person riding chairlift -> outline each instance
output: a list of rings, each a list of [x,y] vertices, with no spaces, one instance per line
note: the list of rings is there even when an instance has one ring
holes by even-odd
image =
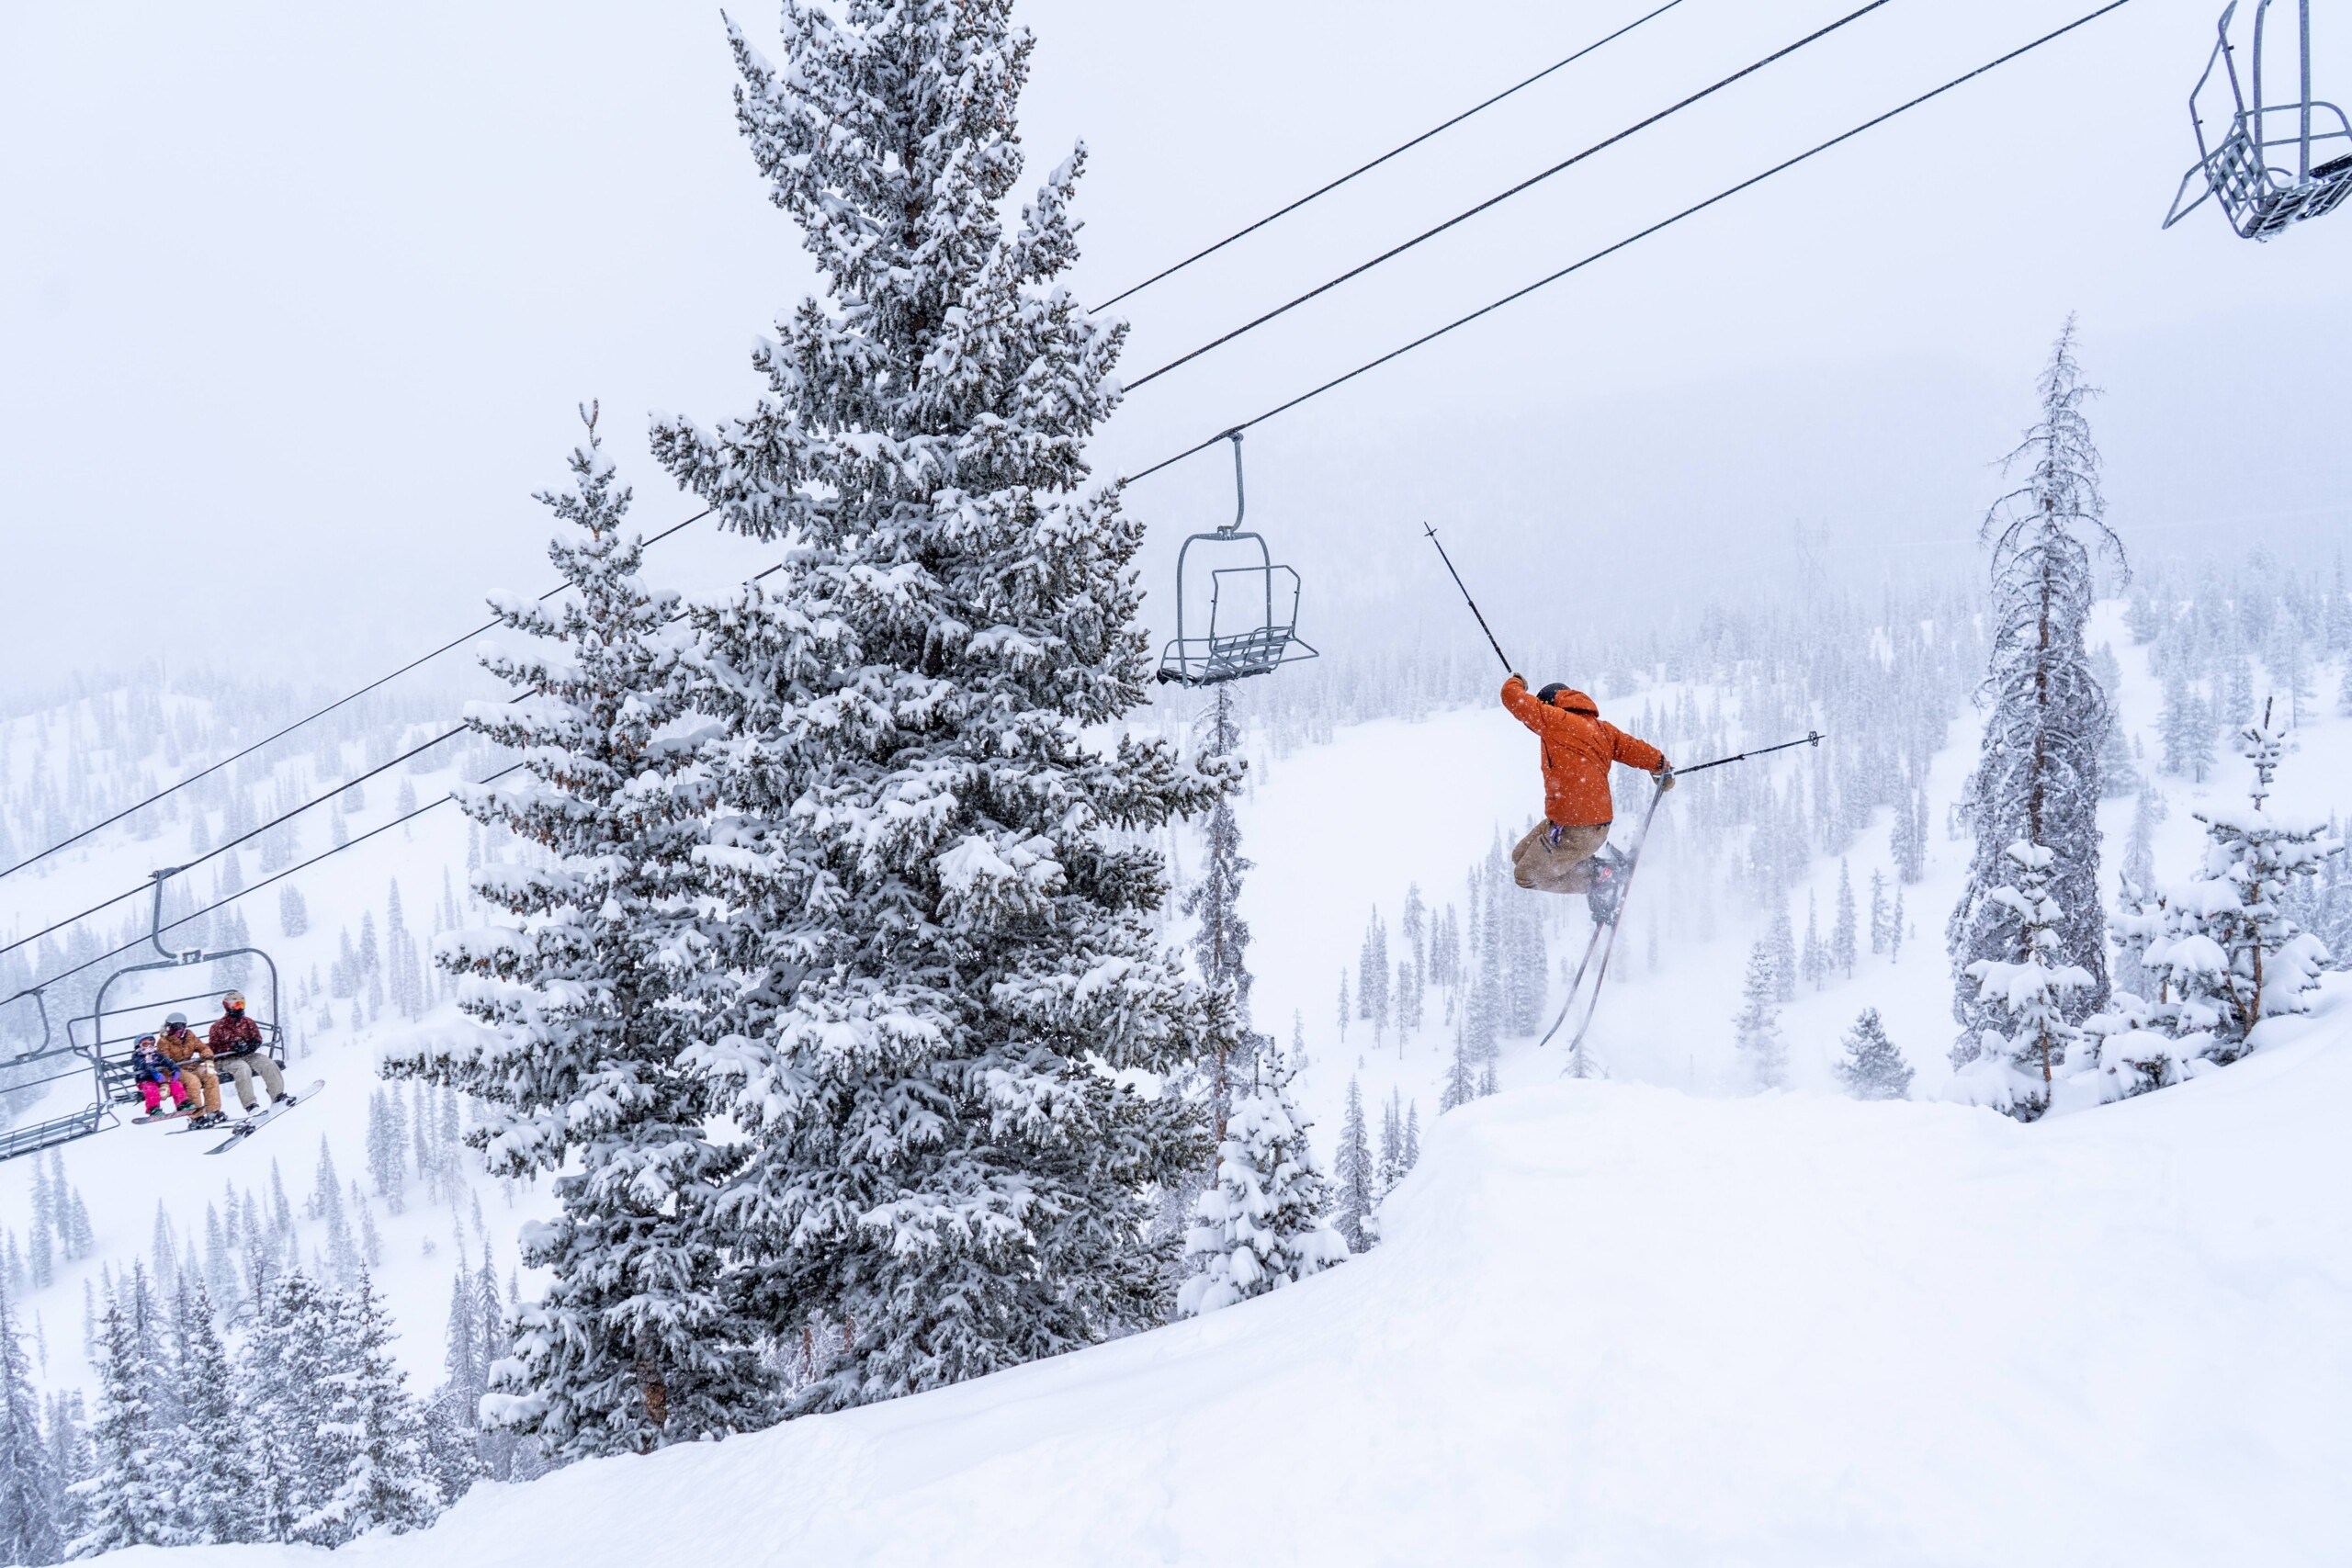
[[[251,1079],[257,1069],[274,1104],[292,1104],[295,1097],[287,1092],[279,1067],[262,1048],[265,1039],[259,1025],[245,1013],[246,1000],[241,991],[232,989],[222,998],[222,1016],[209,1027],[207,1043],[210,1054],[232,1073],[243,1111],[250,1115],[258,1108]]]
[[[167,1015],[164,1031],[156,1038],[157,1050],[177,1068],[189,1091],[195,1095],[198,1106],[188,1124],[194,1129],[212,1125],[226,1120],[222,1111],[219,1078],[211,1062],[211,1051],[205,1040],[190,1032],[185,1013],[175,1011]]]
[[[157,1115],[164,1088],[168,1086],[176,1113],[187,1111],[190,1093],[175,1063],[162,1052],[154,1033],[140,1035],[134,1044],[131,1064],[147,1116]]]

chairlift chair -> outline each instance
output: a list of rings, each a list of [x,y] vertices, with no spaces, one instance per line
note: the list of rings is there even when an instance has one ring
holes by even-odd
[[[255,946],[175,949],[164,944],[164,899],[167,881],[185,867],[168,867],[151,874],[153,883],[150,940],[161,958],[124,965],[109,973],[94,995],[89,1012],[68,1021],[69,1041],[84,1055],[96,1077],[101,1104],[136,1101],[140,1098],[131,1055],[138,1038],[155,1030],[154,1021],[143,1020],[122,1027],[122,1032],[109,1032],[109,1021],[137,1010],[145,1014],[192,1001],[215,999],[223,992],[221,984],[165,998],[108,1003],[118,984],[150,972],[217,965],[239,958],[257,958],[267,974],[269,1009],[266,1017],[247,1009],[263,1035],[262,1050],[282,1067],[286,1061],[277,969],[268,952]],[[192,1021],[191,1030],[201,1034],[215,1019]]]
[[[2208,199],[2214,197],[2237,235],[2266,242],[2297,222],[2325,215],[2352,196],[2352,123],[2336,105],[2312,97],[2309,0],[2297,0],[2299,87],[2293,101],[2271,104],[2265,96],[2265,28],[2271,0],[2256,0],[2252,30],[2251,95],[2243,89],[2230,31],[2238,0],[2233,0],[2219,20],[2217,41],[2189,100],[2200,157],[2184,176],[2163,227],[2169,228]],[[2232,95],[2229,121],[2217,141],[2210,141],[2199,102],[2219,69]],[[2285,149],[2294,149],[2290,167],[2280,167]]]
[[[90,1104],[33,1123],[0,1129],[0,1161],[40,1152],[100,1131],[117,1120],[90,1062],[68,1042],[62,1043],[56,1040],[42,989],[36,988],[27,993],[36,1007],[41,1028],[41,1044],[0,1065],[13,1075],[17,1069],[41,1068],[45,1076],[7,1082],[0,1092],[19,1093],[77,1078],[90,1081]]]
[[[1157,675],[1159,682],[1202,688],[1271,672],[1283,664],[1319,657],[1319,652],[1295,635],[1300,578],[1293,568],[1273,562],[1262,535],[1241,528],[1246,510],[1241,453],[1242,432],[1237,429],[1225,434],[1233,444],[1238,511],[1232,523],[1212,531],[1190,535],[1180,550],[1177,576],[1176,637],[1166,645]],[[1239,547],[1243,564],[1187,570],[1194,546]],[[1199,597],[1205,587],[1209,620],[1204,636],[1187,635],[1186,600]],[[1248,559],[1253,546],[1256,560]]]

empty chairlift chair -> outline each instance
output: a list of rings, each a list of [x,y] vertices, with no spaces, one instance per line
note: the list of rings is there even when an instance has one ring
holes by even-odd
[[[2242,84],[2230,30],[2237,6],[2234,0],[2219,19],[2217,42],[2189,100],[2200,159],[2185,175],[2164,225],[2168,228],[2211,197],[2240,237],[2267,242],[2297,222],[2329,213],[2352,195],[2352,126],[2341,107],[2312,97],[2310,0],[2298,0],[2298,94],[2291,102],[2271,103],[2265,96],[2266,17],[2273,0],[2256,0],[2252,28],[2249,95]],[[2228,118],[2216,140],[2210,140],[2201,102],[2218,74],[2229,90]]]
[[[1233,446],[1238,511],[1231,525],[1188,536],[1180,551],[1177,576],[1177,635],[1166,645],[1158,672],[1159,682],[1200,688],[1271,672],[1283,664],[1318,657],[1317,651],[1295,635],[1300,579],[1293,568],[1273,562],[1262,535],[1241,528],[1246,508],[1239,430],[1226,433]],[[1188,635],[1188,605],[1205,607],[1205,635]],[[1194,546],[1204,546],[1204,564],[1193,561]],[[1236,564],[1216,566],[1217,558],[1234,559]]]

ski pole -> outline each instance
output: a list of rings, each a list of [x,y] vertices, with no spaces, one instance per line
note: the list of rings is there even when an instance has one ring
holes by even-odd
[[[1811,731],[1806,737],[1787,742],[1731,755],[1702,763],[1671,770],[1677,779],[1691,773],[1800,746],[1817,746],[1824,738],[1819,731]]]
[[[1433,527],[1425,524],[1425,533],[1431,540],[1470,609],[1507,671],[1511,673],[1515,668],[1501,649],[1455,569],[1452,565],[1450,558],[1438,539]]]

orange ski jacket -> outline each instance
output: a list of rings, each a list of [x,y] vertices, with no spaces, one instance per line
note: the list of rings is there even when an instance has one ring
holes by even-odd
[[[1530,691],[1522,679],[1513,674],[1501,689],[1504,707],[1540,738],[1547,820],[1561,827],[1608,824],[1614,818],[1609,783],[1609,766],[1615,761],[1654,773],[1668,765],[1659,750],[1600,719],[1594,699],[1577,690],[1562,691],[1549,705]]]

